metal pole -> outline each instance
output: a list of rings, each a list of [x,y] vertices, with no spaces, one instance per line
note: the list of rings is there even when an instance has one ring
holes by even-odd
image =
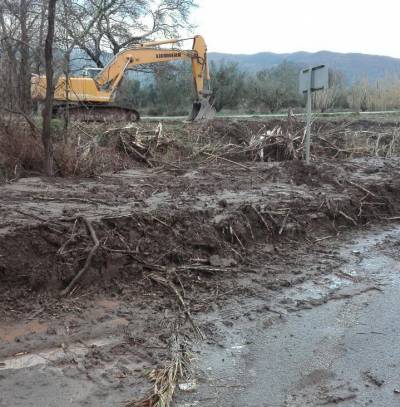
[[[311,133],[311,129],[312,107],[312,68],[310,65],[309,72],[309,82],[307,94],[307,116],[306,135],[305,146],[306,164],[309,165],[310,163],[310,155]]]

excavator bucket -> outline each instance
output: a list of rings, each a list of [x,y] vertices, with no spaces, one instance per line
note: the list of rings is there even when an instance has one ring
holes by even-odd
[[[189,118],[190,121],[195,121],[210,120],[214,118],[216,114],[216,111],[214,107],[210,104],[209,100],[205,98],[201,98],[201,99],[194,102],[193,101],[193,106],[191,114]]]

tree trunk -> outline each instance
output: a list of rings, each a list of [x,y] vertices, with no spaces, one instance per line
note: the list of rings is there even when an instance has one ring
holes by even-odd
[[[30,67],[29,36],[27,24],[28,11],[28,7],[27,0],[21,0],[20,5],[20,21],[21,31],[20,54],[19,85],[19,107],[21,111],[27,114],[31,113],[32,106],[31,97],[31,84]]]
[[[67,143],[68,139],[70,117],[69,112],[70,105],[69,101],[70,93],[70,66],[71,52],[68,50],[64,56],[64,71],[66,87],[65,89],[66,103],[64,114],[64,143]]]
[[[4,92],[0,101],[0,104],[5,105],[10,109],[14,109],[16,104],[18,94],[17,87],[18,79],[17,75],[18,69],[18,62],[16,56],[16,51],[8,37],[8,31],[6,23],[6,19],[4,13],[4,4],[0,3],[0,35],[5,37],[2,40],[1,45],[5,51],[8,58],[4,58],[4,55],[1,55],[2,59],[6,61],[6,79],[2,85],[4,88]]]
[[[44,148],[44,171],[47,176],[54,176],[53,148],[51,126],[52,113],[53,107],[54,91],[53,76],[54,72],[53,65],[53,48],[55,25],[55,13],[57,0],[48,0],[48,26],[45,44],[45,63],[47,83],[45,105],[43,111],[43,119],[42,140]]]
[[[33,54],[35,59],[34,61],[35,69],[35,74],[40,75],[43,62],[43,47],[45,31],[46,19],[46,14],[47,6],[44,1],[42,3],[40,13],[40,22],[38,30],[38,40]]]

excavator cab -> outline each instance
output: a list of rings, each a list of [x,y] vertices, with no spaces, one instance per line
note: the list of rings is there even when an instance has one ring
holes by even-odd
[[[95,78],[102,70],[101,68],[85,67],[82,72],[82,77],[84,77]]]

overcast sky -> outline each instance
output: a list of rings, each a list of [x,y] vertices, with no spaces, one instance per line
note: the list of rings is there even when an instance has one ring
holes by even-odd
[[[357,52],[400,57],[400,0],[290,0],[197,0],[199,7],[194,13],[193,20],[197,26],[196,33],[204,35],[210,51],[234,53],[254,53],[266,51],[282,53],[304,50],[312,52],[323,50],[342,52]]]

